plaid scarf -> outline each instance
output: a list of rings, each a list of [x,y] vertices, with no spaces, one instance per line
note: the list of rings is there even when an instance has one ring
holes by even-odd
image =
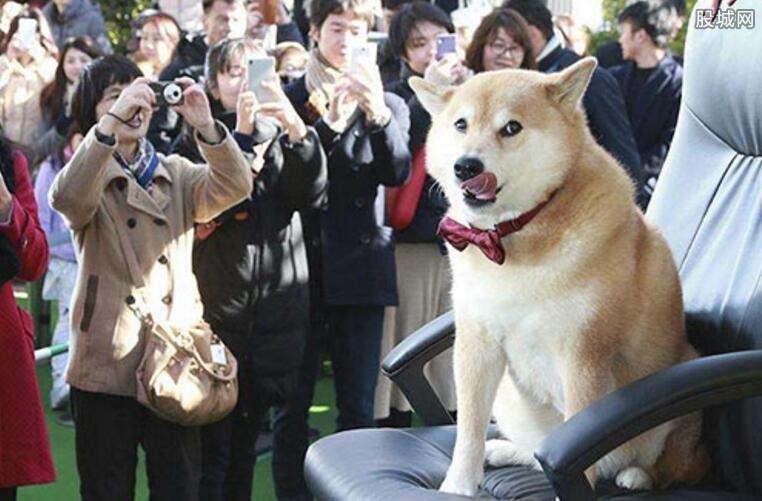
[[[116,151],[113,153],[114,157],[123,169],[130,175],[134,177],[142,188],[146,189],[151,185],[154,172],[158,163],[158,158],[156,154],[154,146],[145,138],[141,138],[137,155],[131,163],[124,159],[122,155]]]

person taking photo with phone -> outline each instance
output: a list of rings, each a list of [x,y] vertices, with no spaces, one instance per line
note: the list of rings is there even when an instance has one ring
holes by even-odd
[[[423,77],[428,72],[436,72],[438,77],[437,81],[450,85],[455,85],[464,81],[467,75],[467,70],[456,53],[454,27],[448,14],[432,3],[417,1],[403,5],[391,20],[388,43],[391,50],[402,62],[399,79],[386,89],[400,96],[407,102],[415,95],[408,84],[408,79],[413,76]]]
[[[456,53],[454,29],[448,14],[436,6],[427,2],[416,1],[402,6],[390,20],[389,47],[402,62],[401,78],[388,89],[407,101],[410,109],[410,129],[409,148],[413,158],[410,179],[404,186],[386,189],[386,209],[387,219],[394,230],[396,275],[399,300],[398,306],[386,307],[381,354],[381,360],[402,340],[423,325],[450,309],[450,279],[449,264],[436,234],[437,227],[448,206],[446,200],[434,181],[425,171],[425,158],[422,147],[432,119],[418,102],[407,80],[413,76],[423,76],[436,71],[439,82],[455,85],[465,79],[467,70]],[[375,417],[379,426],[388,427],[410,426],[412,418],[411,406],[387,377],[378,377],[375,395]],[[426,368],[427,376],[448,410],[455,410],[455,400],[451,355],[449,351],[437,357]]]
[[[383,187],[400,185],[409,177],[410,157],[407,145],[409,122],[407,107],[399,96],[383,92],[380,75],[374,59],[353,61],[351,55],[372,54],[373,50],[365,45],[373,19],[373,4],[366,0],[314,0],[310,5],[311,38],[316,43],[309,56],[305,76],[287,87],[287,93],[305,121],[315,127],[328,158],[328,199],[321,209],[303,213],[310,268],[312,311],[312,331],[305,355],[298,395],[274,419],[275,447],[272,465],[278,498],[297,498],[310,497],[301,472],[308,441],[307,418],[321,356],[320,341],[325,339],[332,362],[338,409],[337,430],[374,426],[373,403],[378,371],[385,306],[398,304],[391,228],[385,225]]]
[[[173,107],[195,128],[205,161],[197,164],[176,155],[164,157],[144,138],[157,96],[134,62],[123,56],[109,56],[95,60],[83,70],[72,104],[77,128],[85,136],[70,161],[57,175],[48,194],[52,208],[61,213],[73,233],[79,270],[71,308],[71,352],[66,374],[75,426],[75,443],[81,495],[84,500],[133,499],[138,443],[144,448],[151,499],[197,500],[201,468],[200,427],[179,425],[157,416],[138,402],[136,371],[145,352],[149,332],[141,316],[150,314],[154,320],[178,329],[191,328],[202,322],[203,309],[191,265],[194,223],[207,222],[244,199],[251,192],[253,172],[225,126],[213,119],[204,90],[188,78],[176,81],[183,89],[183,103]]]
[[[9,30],[0,46],[0,123],[8,140],[23,152],[31,162],[35,159],[34,145],[44,126],[43,114],[40,105],[40,96],[44,87],[53,81],[57,65],[58,51],[52,39],[44,17],[38,9],[26,7],[22,13],[11,21]]]
[[[292,398],[299,380],[299,372],[309,329],[309,293],[307,258],[299,211],[319,206],[327,190],[326,158],[314,128],[306,126],[280,88],[273,61],[255,41],[229,38],[213,46],[208,54],[205,71],[207,92],[211,95],[213,115],[228,126],[246,155],[252,172],[259,172],[251,192],[245,200],[207,223],[197,226],[193,265],[205,311],[205,318],[238,360],[239,399],[235,410],[222,420],[202,428],[202,453],[203,461],[200,499],[212,501],[251,500],[256,451],[255,444],[264,419],[272,406],[281,405]],[[192,160],[200,159],[201,151],[187,130],[174,150]]]

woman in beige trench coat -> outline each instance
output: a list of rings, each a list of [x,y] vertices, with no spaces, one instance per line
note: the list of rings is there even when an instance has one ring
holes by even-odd
[[[110,56],[94,61],[83,71],[72,105],[79,130],[86,135],[72,158],[56,177],[49,194],[51,206],[62,214],[72,230],[80,269],[71,307],[72,347],[67,374],[75,423],[77,465],[80,478],[80,492],[83,500],[133,499],[138,443],[144,448],[151,499],[197,500],[200,469],[200,444],[198,428],[180,426],[157,417],[137,402],[135,372],[146,346],[140,322],[130,306],[136,302],[147,305],[153,316],[177,326],[191,325],[201,320],[203,311],[191,265],[194,222],[205,222],[244,199],[252,191],[252,171],[239,148],[223,125],[213,120],[204,90],[190,79],[177,82],[182,86],[184,102],[174,107],[196,131],[207,164],[194,164],[181,157],[159,155],[145,138],[156,96],[133,62],[122,56]],[[127,261],[142,274],[142,284],[134,281]]]

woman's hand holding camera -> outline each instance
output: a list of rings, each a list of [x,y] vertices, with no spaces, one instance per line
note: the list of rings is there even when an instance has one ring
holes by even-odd
[[[182,104],[174,106],[175,110],[182,115],[185,120],[208,142],[213,143],[219,143],[223,138],[222,134],[218,129],[212,116],[209,101],[203,88],[191,78],[187,77],[183,77],[175,80],[183,89],[183,96],[184,100]]]
[[[134,120],[136,116],[142,109],[150,111],[155,103],[155,97],[153,92],[148,85],[149,79],[143,77],[139,77],[123,90],[105,115],[100,120],[98,126],[98,130],[105,135],[114,135],[117,131],[121,122],[123,124],[131,124]]]

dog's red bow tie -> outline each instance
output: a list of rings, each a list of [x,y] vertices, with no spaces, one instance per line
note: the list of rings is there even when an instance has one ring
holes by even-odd
[[[477,228],[464,226],[451,218],[445,216],[440,222],[437,233],[441,236],[457,250],[462,251],[470,244],[476,245],[488,259],[498,264],[503,264],[505,257],[505,251],[501,241],[502,238],[521,229],[532,220],[549,201],[548,199],[529,212],[523,214],[517,218],[500,223],[492,230],[482,230]]]

